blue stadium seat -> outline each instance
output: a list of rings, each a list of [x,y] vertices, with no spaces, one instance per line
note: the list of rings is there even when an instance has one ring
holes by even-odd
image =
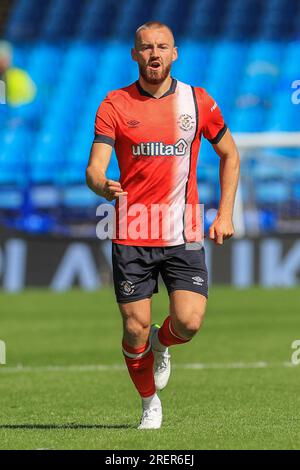
[[[254,37],[257,32],[262,5],[258,0],[247,0],[243,1],[237,0],[231,0],[228,4],[227,14],[224,19],[223,34],[226,38],[234,40],[242,40],[246,37],[250,38]],[[248,21],[250,17],[252,21]]]
[[[6,38],[14,42],[14,65],[26,69],[37,85],[38,94],[34,104],[16,109],[0,108],[0,191],[14,184],[21,188],[19,192],[3,193],[3,205],[18,207],[23,186],[34,185],[30,191],[33,207],[37,209],[60,207],[57,196],[63,191],[64,208],[89,208],[95,198],[85,186],[85,170],[93,138],[96,110],[108,91],[128,85],[138,78],[138,66],[131,60],[130,51],[135,28],[152,17],[167,23],[174,29],[176,42],[179,48],[179,59],[173,66],[172,75],[182,81],[205,88],[218,103],[231,130],[239,132],[274,130],[300,131],[299,106],[292,103],[292,82],[299,78],[300,48],[300,5],[298,0],[268,0],[264,2],[257,0],[196,0],[184,3],[179,0],[155,1],[149,4],[134,0],[91,0],[83,2],[79,0],[16,0],[6,27]],[[270,226],[264,205],[282,204],[299,196],[299,169],[296,164],[300,157],[297,149],[277,151],[270,149],[269,157],[262,152],[259,164],[243,166],[243,172],[250,171],[255,185],[255,194],[262,211],[262,227]],[[197,177],[201,200],[207,204],[215,204],[219,161],[210,143],[202,138]],[[119,169],[114,151],[107,173],[111,179],[119,179]],[[288,158],[294,162],[292,173],[289,165],[284,168],[275,163]],[[243,195],[244,200],[251,196],[247,191]]]
[[[219,167],[217,163],[219,162],[215,161],[215,165],[209,164],[211,165],[202,164],[202,162],[198,162],[197,175],[197,179],[200,184],[202,184],[202,182],[209,183],[216,185],[218,183],[219,177]],[[202,151],[200,154],[200,161],[202,156],[202,155]]]
[[[292,88],[286,88],[283,93],[278,93],[275,97],[272,108],[268,116],[267,123],[267,128],[271,130],[292,131],[299,131],[300,129],[299,110],[300,106],[293,103],[292,100]]]
[[[17,132],[11,131],[5,131],[0,135],[0,139],[2,143],[0,150],[0,184],[8,184],[10,183],[22,186],[25,182],[26,175],[28,170],[28,155],[30,147],[32,144],[32,134],[24,129]]]
[[[191,2],[185,2],[185,3],[180,0],[165,0],[162,2],[157,2],[154,9],[153,13],[153,17],[158,21],[168,24],[172,29],[174,33],[175,37],[179,34],[186,30],[186,18],[188,17],[191,6]]]
[[[79,0],[51,0],[44,23],[42,25],[42,33],[44,38],[48,40],[55,40],[63,38],[68,38],[74,36],[76,28],[77,22],[79,20],[84,3]]]
[[[65,150],[67,146],[64,129],[61,129],[61,123],[59,122],[56,128],[54,125],[52,129],[44,130],[39,134],[31,151],[29,160],[30,164],[30,172],[31,182],[35,184],[55,183],[57,172],[62,171],[65,158]]]
[[[172,75],[182,81],[197,86],[203,86],[203,84],[209,59],[209,49],[206,44],[196,43],[190,40],[183,40],[178,42],[178,59],[173,64]]]
[[[0,185],[0,210],[11,210],[18,211],[22,209],[23,203],[23,191],[19,189],[6,187],[1,187]]]
[[[74,185],[76,186],[67,187],[63,190],[62,197],[62,205],[66,208],[70,208],[74,207],[79,208],[79,207],[83,208],[88,207],[88,208],[95,207],[100,203],[102,199],[94,193],[88,188],[84,185]]]
[[[198,185],[199,202],[202,204],[209,205],[216,201],[216,191],[212,184],[210,183],[205,183],[203,182]]]
[[[14,8],[6,26],[5,37],[10,40],[18,42],[19,41],[29,40],[37,37],[40,31],[41,21],[47,9],[50,0],[43,0],[42,2],[39,0],[18,0]]]
[[[285,53],[283,62],[282,67],[282,75],[287,79],[289,83],[293,81],[298,78],[299,66],[298,66],[300,59],[300,34],[298,40],[289,43],[285,45]],[[300,26],[299,29],[300,32]]]
[[[19,68],[27,69],[28,59],[30,55],[31,51],[32,48],[27,44],[14,44],[13,51],[13,66]]]
[[[277,230],[278,222],[278,214],[273,210],[262,208],[261,207],[258,211],[258,215],[259,229],[260,230],[264,233],[273,232]]]
[[[238,109],[236,108],[233,114],[230,119],[230,127],[232,131],[239,132],[258,132],[263,130],[264,126],[264,109],[258,106],[244,109]]]
[[[138,75],[136,63],[131,60],[130,51],[131,44],[115,40],[103,42],[102,50],[94,77],[95,83],[99,83],[99,87],[101,87],[107,91],[126,86],[136,80]]]
[[[120,9],[120,0],[91,0],[87,4],[78,25],[76,33],[79,38],[90,41],[98,41],[99,39],[112,36],[115,22],[119,15]]]
[[[265,181],[265,182],[271,179],[278,179],[278,180],[282,179],[284,173],[284,169],[278,164],[279,165],[270,164],[259,161],[252,169],[251,173],[255,180],[260,181]]]
[[[273,205],[271,204],[285,203],[289,201],[291,195],[290,192],[290,188],[288,183],[284,181],[280,182],[267,182],[256,184],[255,188],[256,198],[258,204],[268,204]]]
[[[94,70],[98,67],[100,54],[101,56],[102,48],[95,44],[88,44],[78,41],[71,44],[65,52],[63,64],[60,74],[60,82],[75,83],[80,85],[80,93],[83,94],[87,91],[94,77]]]
[[[194,2],[187,15],[185,30],[185,32],[191,38],[199,40],[199,39],[210,40],[216,37],[222,30],[222,19],[225,16],[226,2],[220,2],[216,0],[200,0]]]
[[[33,207],[38,210],[41,209],[51,209],[59,207],[61,198],[60,195],[60,190],[58,187],[51,185],[52,186],[43,185],[41,186],[33,186],[30,191],[30,200]]]
[[[293,198],[294,196],[295,200],[298,200],[299,202],[300,198],[300,183],[296,183],[293,187]]]
[[[108,178],[119,181],[120,175],[119,167],[116,155],[114,150],[113,150],[107,173]]]
[[[205,166],[203,165],[209,166],[213,166],[218,164],[219,160],[212,146],[209,141],[202,136],[201,141],[199,159],[198,161],[199,171],[201,171],[201,168]]]
[[[148,19],[155,17],[154,11],[155,7],[155,2],[142,2],[139,0],[127,0],[120,3],[119,8],[118,14],[115,20],[113,27],[113,36],[119,38],[128,39],[132,40],[134,34],[138,26],[139,26],[150,20]]]
[[[59,72],[61,69],[63,58],[63,53],[62,48],[49,44],[43,43],[41,42],[34,46],[29,54],[28,63],[28,73],[36,84],[39,97],[46,103],[50,98],[53,91],[59,79]]]
[[[291,174],[292,179],[294,178],[296,182],[300,182],[300,152],[298,148],[297,151],[297,155],[296,152],[294,156],[295,160],[293,161],[292,172],[292,176]]]
[[[260,40],[252,43],[249,48],[247,57],[248,63],[263,62],[271,64],[275,66],[280,66],[283,56],[285,52],[285,45],[277,41]],[[269,71],[267,68],[267,72]]]

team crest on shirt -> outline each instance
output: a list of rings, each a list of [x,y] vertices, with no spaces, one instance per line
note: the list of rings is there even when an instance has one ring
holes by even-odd
[[[131,281],[125,280],[126,281],[121,281],[119,284],[121,293],[122,293],[125,295],[130,295],[135,292],[135,287]]]
[[[177,122],[179,125],[180,129],[184,130],[185,131],[189,131],[193,129],[195,124],[195,122],[192,116],[188,114],[181,114]]]

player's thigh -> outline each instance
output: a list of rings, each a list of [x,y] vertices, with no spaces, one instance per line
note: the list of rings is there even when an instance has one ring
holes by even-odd
[[[150,324],[151,320],[151,298],[147,298],[135,301],[123,303],[118,303],[119,309],[122,316],[123,323],[126,324],[130,319],[139,323],[144,327],[146,327]]]
[[[158,264],[159,260],[157,250],[150,247],[137,247],[112,243],[112,256],[113,276],[116,299],[118,303],[130,303],[151,298],[152,295],[158,291]]]
[[[183,244],[177,246],[169,247],[165,251],[165,256],[161,264],[160,269],[161,274],[168,291],[169,295],[173,292],[178,290],[191,291],[189,292],[200,294],[207,298],[208,296],[208,275],[205,260],[205,253],[204,248],[193,250],[189,249],[189,244]]]
[[[198,331],[203,321],[206,309],[207,299],[205,296],[199,293],[185,290],[176,290],[170,293],[170,314],[174,328],[179,330],[183,327],[193,332]]]

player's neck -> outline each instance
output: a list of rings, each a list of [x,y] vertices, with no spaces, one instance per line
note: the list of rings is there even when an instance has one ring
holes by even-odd
[[[170,75],[161,83],[159,84],[150,84],[144,80],[140,75],[139,80],[139,82],[142,88],[147,92],[156,98],[159,98],[165,94],[170,88],[172,83],[172,79]]]

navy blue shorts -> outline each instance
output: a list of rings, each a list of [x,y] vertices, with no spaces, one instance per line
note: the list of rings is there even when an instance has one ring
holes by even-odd
[[[204,248],[193,250],[187,250],[185,244],[166,247],[150,247],[134,246],[112,243],[112,253],[113,275],[115,292],[118,303],[125,303],[146,298],[151,298],[153,294],[158,292],[158,276],[161,275],[169,294],[176,290],[186,290],[202,294],[206,297],[208,296],[207,267],[206,269]]]

